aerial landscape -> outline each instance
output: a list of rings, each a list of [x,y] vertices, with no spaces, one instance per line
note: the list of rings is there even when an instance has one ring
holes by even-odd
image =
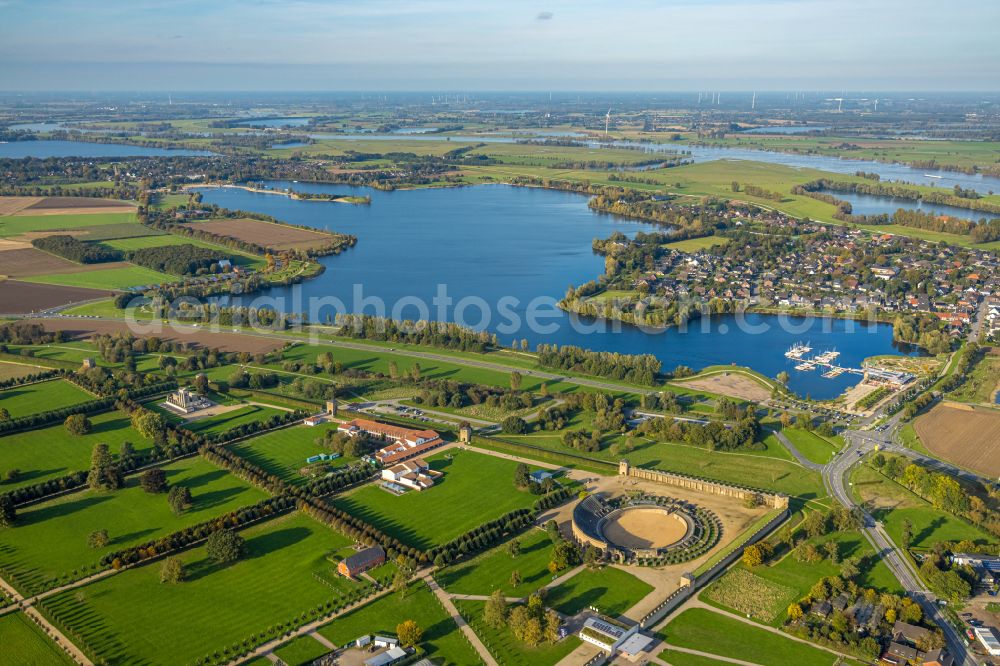
[[[589,3],[326,2],[320,0],[102,3],[0,1],[0,644],[1,665],[576,666],[655,664],[662,666],[1000,666],[1000,41],[1000,5],[975,0],[952,8],[921,0],[738,0]]]

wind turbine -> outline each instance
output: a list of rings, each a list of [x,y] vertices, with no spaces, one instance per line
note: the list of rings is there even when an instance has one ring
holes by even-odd
[[[755,110],[756,96],[756,92],[753,93],[752,104],[752,110]]]
[[[605,131],[605,135],[607,136],[609,131],[609,126],[611,118],[611,113],[610,115],[611,107],[609,107],[608,111],[605,117],[606,123]]]
[[[873,112],[877,113],[878,99],[877,97],[874,101],[874,108]]]

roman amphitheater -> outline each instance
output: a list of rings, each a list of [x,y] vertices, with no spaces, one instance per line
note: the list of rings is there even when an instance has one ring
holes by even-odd
[[[722,523],[711,510],[686,501],[659,494],[631,491],[620,494],[597,493],[584,498],[573,508],[573,535],[581,542],[595,546],[619,562],[647,561],[657,564],[676,564],[694,559],[706,553],[719,543],[722,532]]]

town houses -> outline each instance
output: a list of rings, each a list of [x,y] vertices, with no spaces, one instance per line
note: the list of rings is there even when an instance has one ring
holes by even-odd
[[[641,313],[646,324],[665,325],[680,323],[679,311],[730,312],[741,308],[891,319],[898,315],[917,315],[937,318],[946,332],[958,336],[971,324],[985,299],[987,306],[985,323],[987,335],[1000,329],[1000,263],[995,253],[889,234],[875,234],[861,229],[804,222],[775,214],[730,227],[714,246],[694,251],[681,251],[664,242],[663,234],[638,235],[634,240],[620,235],[594,243],[595,250],[607,256],[607,271],[599,285],[594,282],[569,292],[563,306],[583,313],[639,322],[634,313]],[[615,290],[613,300],[598,295],[603,289]]]

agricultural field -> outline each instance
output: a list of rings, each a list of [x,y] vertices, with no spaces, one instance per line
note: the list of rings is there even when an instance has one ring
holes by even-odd
[[[61,379],[55,379],[42,382],[9,388],[0,392],[0,408],[6,408],[12,418],[18,418],[45,411],[50,411],[84,403],[95,399],[95,397],[68,381]]]
[[[44,371],[47,369],[40,366],[30,365],[25,363],[5,362],[0,362],[0,381],[18,378]]]
[[[83,288],[62,286],[20,281],[0,279],[0,313],[11,314],[30,314],[73,303],[109,296],[109,291]]]
[[[80,273],[98,270],[127,267],[125,262],[112,262],[100,264],[80,264],[27,245],[26,247],[0,251],[0,269],[8,278],[28,278],[41,275],[55,275],[73,273]]]
[[[677,241],[665,244],[665,247],[682,252],[695,252],[717,246],[728,244],[729,238],[718,236],[706,236],[704,237],[694,238]]]
[[[518,537],[521,548],[519,556],[513,557],[507,552],[507,542],[472,559],[447,568],[435,574],[437,582],[451,594],[464,594],[487,595],[500,588],[506,596],[524,597],[551,581],[552,575],[547,568],[552,556],[553,544],[547,533],[540,529],[531,529]],[[510,584],[511,573],[516,570],[520,574],[521,582],[515,586]]]
[[[306,458],[321,453],[327,453],[326,449],[316,444],[315,440],[323,437],[324,433],[336,429],[337,423],[327,423],[312,427],[298,425],[282,429],[247,440],[231,447],[234,452],[257,466],[289,483],[301,483],[308,479],[299,473],[300,469],[306,466]],[[356,462],[354,458],[342,457],[325,464],[333,466],[339,466]]]
[[[767,631],[751,624],[727,617],[703,608],[690,608],[677,616],[660,632],[669,645],[696,650],[729,658],[743,660],[761,664],[796,664],[800,666],[832,666],[837,658],[834,654]]]
[[[139,567],[55,596],[42,602],[46,615],[78,636],[94,657],[115,664],[160,664],[164,646],[170,646],[171,658],[177,663],[190,663],[291,619],[361,585],[342,578],[330,577],[319,579],[313,575],[333,568],[325,554],[348,544],[348,540],[298,512],[242,531],[248,553],[237,562],[222,566],[208,559],[203,546],[180,554],[187,573],[184,582],[169,584],[160,583],[158,563]]]
[[[5,474],[11,470],[18,470],[17,478],[0,483],[0,493],[17,488],[61,477],[74,472],[88,469],[94,444],[106,443],[113,455],[117,455],[124,442],[129,442],[137,452],[151,448],[152,442],[143,438],[131,426],[129,418],[122,412],[110,411],[89,416],[92,426],[91,432],[83,435],[71,435],[61,423],[34,430],[4,435],[0,439],[0,474]]]
[[[478,525],[516,509],[530,507],[538,497],[514,487],[513,480],[517,463],[492,456],[454,449],[449,452],[426,458],[432,468],[445,474],[430,489],[423,491],[410,491],[401,496],[394,495],[373,484],[336,497],[332,501],[337,507],[365,520],[390,535],[412,546],[423,549],[446,543]]]
[[[142,489],[137,474],[129,477],[124,488],[110,493],[88,490],[71,494],[19,510],[17,529],[0,531],[0,566],[11,575],[14,584],[22,591],[34,592],[51,587],[52,581],[73,580],[91,572],[103,555],[129,546],[136,545],[264,499],[266,494],[197,456],[164,465],[168,484],[186,487],[191,491],[193,502],[191,508],[176,516],[169,507],[166,494],[149,494]],[[103,548],[93,548],[87,542],[91,532],[107,529],[110,540]]]
[[[788,586],[766,580],[743,568],[734,568],[715,582],[703,593],[703,597],[722,606],[732,609],[766,623],[772,623],[790,603],[797,600],[796,590]]]
[[[226,236],[262,246],[282,250],[306,249],[322,247],[329,244],[334,237],[329,234],[318,231],[314,231],[253,219],[219,219],[193,222],[194,228],[221,236]]]
[[[3,648],[4,657],[0,658],[6,663],[17,664],[21,666],[53,666],[63,664],[70,665],[74,663],[64,651],[58,646],[33,622],[24,613],[16,612],[0,616],[0,644]],[[16,661],[5,662],[7,658],[12,658],[16,654]]]
[[[177,278],[168,274],[138,266],[126,265],[108,268],[104,267],[67,274],[62,273],[43,275],[37,275],[26,278],[26,281],[41,284],[66,286],[102,290],[124,290],[134,287],[176,282]]]
[[[0,217],[0,237],[8,237],[17,236],[31,232],[41,232],[72,231],[84,227],[90,227],[134,222],[135,218],[134,212],[103,212],[91,214],[57,214],[8,216]]]
[[[580,645],[582,641],[573,634],[555,643],[545,643],[535,646],[530,646],[519,640],[506,628],[497,629],[487,625],[483,618],[485,602],[472,600],[455,600],[455,604],[462,616],[484,643],[499,663],[508,666],[549,666],[556,664]]]
[[[918,417],[914,423],[914,429],[923,444],[936,456],[960,466],[973,470],[987,477],[1000,477],[1000,410],[986,407],[975,407],[954,403],[943,402],[936,405],[928,412]]]
[[[318,633],[338,646],[346,644],[365,634],[394,634],[396,625],[408,619],[415,621],[424,631],[422,646],[434,663],[450,666],[463,666],[480,663],[478,656],[431,591],[423,581],[415,581],[407,588],[404,596],[394,593],[380,598],[356,610],[337,618],[318,629]]]

